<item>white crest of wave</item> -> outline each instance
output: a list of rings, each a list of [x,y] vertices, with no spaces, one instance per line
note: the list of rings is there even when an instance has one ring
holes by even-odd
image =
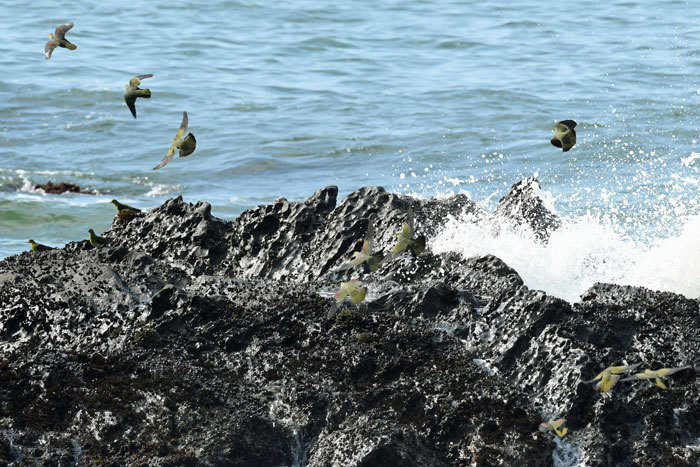
[[[700,251],[697,240],[700,236],[700,216],[689,219],[678,236],[661,240],[652,245],[620,234],[611,223],[590,215],[562,221],[562,227],[553,232],[546,243],[540,242],[531,230],[512,226],[509,221],[498,218],[477,219],[474,215],[466,215],[459,218],[450,218],[442,230],[430,244],[435,253],[452,251],[460,253],[465,257],[493,254],[517,271],[529,288],[538,289],[571,302],[578,301],[583,293],[596,282],[643,286],[651,289],[671,291],[693,298],[700,295]]]

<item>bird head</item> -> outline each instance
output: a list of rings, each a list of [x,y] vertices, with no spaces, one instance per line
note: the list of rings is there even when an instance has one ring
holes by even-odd
[[[93,229],[89,228],[91,229],[88,229],[88,231],[91,235],[95,235]]]
[[[33,244],[36,242],[32,239],[30,239],[29,238],[28,243]]]

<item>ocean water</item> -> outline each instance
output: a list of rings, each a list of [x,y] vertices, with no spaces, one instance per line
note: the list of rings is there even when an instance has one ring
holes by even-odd
[[[566,4],[526,0],[506,2],[416,1],[264,1],[150,2],[134,3],[40,1],[0,3],[3,49],[0,61],[0,258],[28,249],[27,238],[55,246],[86,237],[90,226],[100,233],[108,227],[115,212],[109,201],[113,198],[141,208],[151,208],[180,193],[188,201],[208,200],[215,216],[233,220],[242,210],[282,197],[299,201],[323,185],[338,184],[342,196],[363,185],[383,185],[387,190],[423,197],[463,192],[489,210],[519,180],[536,174],[549,204],[565,223],[546,246],[526,234],[506,231],[497,238],[463,218],[445,219],[445,230],[428,244],[436,251],[458,250],[467,255],[494,253],[519,271],[527,285],[573,301],[595,281],[611,281],[679,292],[695,298],[700,294],[700,206],[698,202],[700,135],[700,1],[582,1]],[[185,109],[197,141],[197,152],[158,171],[150,170],[163,158]],[[153,73],[142,85],[152,90],[152,98],[137,100],[138,121],[132,118],[123,100],[124,86],[133,75]],[[566,154],[548,143],[556,120],[576,119],[578,144]],[[78,50],[57,49],[47,62],[42,54],[48,31],[69,20],[76,24],[67,36]],[[31,188],[46,181],[77,183],[98,195],[45,195]]]

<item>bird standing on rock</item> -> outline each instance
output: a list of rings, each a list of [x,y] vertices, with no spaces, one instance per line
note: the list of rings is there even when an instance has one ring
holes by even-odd
[[[32,251],[38,252],[49,251],[47,250],[52,250],[55,248],[41,244],[37,243],[32,239],[27,240],[30,244]]]
[[[115,199],[111,200],[118,212],[117,217],[120,222],[127,222],[135,217],[141,212],[141,210],[119,202]]]
[[[71,22],[72,23],[67,23],[57,27],[54,34],[49,33],[50,40],[45,44],[45,58],[48,60],[52,55],[53,51],[56,47],[60,47],[67,48],[70,50],[74,50],[78,47],[69,41],[65,37],[65,33],[71,29],[75,24]]]
[[[574,129],[578,123],[572,120],[564,120],[556,124],[554,136],[550,141],[555,147],[562,148],[563,152],[569,151],[576,143],[576,133]]]
[[[196,139],[192,133],[188,133],[186,137],[183,140],[183,136],[188,129],[188,116],[185,110],[180,127],[175,137],[171,142],[171,146],[162,160],[153,170],[157,170],[168,164],[174,155],[176,150],[179,149],[180,151],[179,157],[185,157],[191,154],[196,149]]]
[[[151,93],[150,89],[142,89],[138,87],[143,79],[153,77],[153,74],[144,74],[146,75],[141,75],[131,78],[129,82],[125,87],[126,93],[125,91],[124,98],[126,103],[134,118],[137,118],[135,102],[138,97],[147,98],[151,98]]]
[[[621,381],[625,381],[641,379],[649,379],[647,380],[655,379],[654,384],[662,389],[668,389],[666,385],[662,382],[661,377],[667,376],[683,370],[693,368],[690,366],[682,366],[684,367],[668,368],[662,368],[658,370],[653,370],[647,369],[642,373],[638,373],[624,379]]]
[[[99,236],[94,233],[93,229],[88,229],[89,235],[89,241],[91,245],[95,248],[100,248],[105,246],[111,242],[111,240],[107,238]]]
[[[601,390],[601,392],[607,392],[611,390],[620,379],[620,373],[629,373],[635,370],[642,363],[637,363],[639,364],[616,366],[611,366],[605,369],[594,378],[583,382],[588,384],[598,380],[601,380],[596,384],[595,389]]]

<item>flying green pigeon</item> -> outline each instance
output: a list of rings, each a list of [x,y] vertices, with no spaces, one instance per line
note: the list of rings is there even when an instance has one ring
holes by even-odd
[[[111,240],[107,238],[99,236],[94,233],[93,229],[88,229],[89,235],[89,241],[91,245],[95,248],[100,248],[107,245],[107,244],[111,242]]]
[[[52,250],[55,248],[41,244],[37,243],[32,239],[27,240],[30,244],[32,251],[38,252],[49,251],[47,250]]]
[[[132,207],[128,205],[121,203],[115,199],[111,200],[118,212],[117,217],[120,222],[127,222],[137,216],[141,211],[140,209]]]
[[[371,253],[372,249],[372,239],[374,231],[373,227],[371,225],[368,230],[360,251],[355,251],[353,254],[353,259],[336,269],[336,272],[348,269],[360,264],[365,263],[364,268],[365,272],[373,272],[377,270],[381,267],[384,257],[380,252]]]
[[[554,136],[551,140],[551,144],[559,148],[562,148],[563,152],[569,151],[576,143],[576,133],[574,129],[578,123],[572,120],[564,120],[556,124]]]
[[[348,282],[341,282],[340,289],[335,293],[336,304],[338,305],[344,301],[348,296],[353,304],[361,303],[366,297],[367,289],[361,286],[361,282],[355,279]]]
[[[50,40],[45,44],[45,58],[48,60],[51,56],[55,48],[58,47],[68,48],[70,50],[74,50],[78,47],[69,41],[65,37],[65,33],[71,29],[75,24],[71,22],[72,23],[67,23],[57,27],[54,34],[49,33]]]
[[[542,422],[539,427],[539,430],[542,432],[554,431],[558,437],[562,437],[566,435],[569,429],[565,427],[561,429],[558,428],[564,424],[565,420],[564,418],[560,418],[555,421],[551,419],[547,422]]]
[[[138,97],[149,98],[151,97],[151,93],[150,89],[142,89],[138,87],[143,79],[153,77],[153,74],[144,74],[146,75],[141,75],[131,78],[129,82],[125,87],[126,91],[124,95],[124,99],[134,118],[137,119],[135,104],[135,102]]]
[[[423,235],[416,238],[413,237],[414,233],[413,210],[409,208],[406,222],[404,222],[402,232],[396,234],[398,242],[390,252],[394,254],[400,254],[408,249],[414,257],[425,251],[425,236]]]
[[[178,148],[180,151],[179,157],[185,157],[191,154],[196,149],[196,141],[194,135],[189,132],[183,140],[183,136],[188,129],[188,116],[185,110],[180,127],[175,137],[172,141],[170,148],[162,160],[153,170],[157,170],[168,164],[173,157]]]
[[[670,368],[662,368],[658,370],[653,370],[647,369],[642,373],[638,373],[624,379],[621,381],[625,381],[641,379],[649,379],[647,380],[655,379],[654,383],[659,387],[663,389],[667,389],[667,386],[662,382],[661,378],[675,373],[683,370],[693,368],[690,366],[682,366],[684,367]]]
[[[629,373],[635,370],[641,363],[632,365],[612,366],[605,369],[594,378],[583,383],[591,383],[595,381],[600,380],[596,385],[595,388],[601,390],[601,392],[607,392],[612,389],[620,379],[620,373]]]

